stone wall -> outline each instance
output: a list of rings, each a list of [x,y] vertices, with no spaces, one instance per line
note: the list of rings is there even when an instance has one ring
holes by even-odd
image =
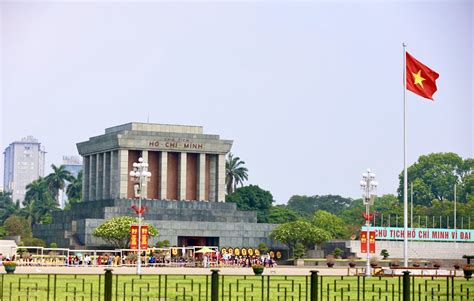
[[[159,237],[151,240],[150,244],[155,244],[157,240],[168,239],[173,246],[178,244],[178,236],[219,237],[219,244],[223,247],[256,247],[263,242],[270,247],[283,247],[266,238],[277,225],[257,223],[256,212],[250,211],[238,211],[235,203],[176,201],[152,200],[143,200],[142,204],[147,208],[144,217],[145,222],[153,224],[160,232]],[[55,241],[60,247],[79,248],[104,248],[108,247],[106,242],[91,235],[93,230],[108,219],[113,217],[126,215],[131,216],[136,216],[131,207],[132,203],[138,205],[138,200],[120,199],[92,201],[73,204],[71,210],[53,213],[53,224],[45,225],[35,225],[33,231],[35,236],[45,240],[47,244]]]

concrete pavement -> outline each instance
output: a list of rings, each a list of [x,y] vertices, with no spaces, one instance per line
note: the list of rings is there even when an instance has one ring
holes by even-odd
[[[18,274],[103,274],[106,268],[112,268],[114,274],[136,274],[136,267],[130,267],[108,266],[95,267],[73,266],[69,267],[65,266],[17,266],[15,273]],[[327,275],[340,276],[348,274],[348,268],[304,267],[280,266],[273,268],[265,268],[264,275],[278,275],[282,276],[305,275],[310,275],[310,271],[315,270],[319,271],[319,275]],[[211,268],[174,267],[142,267],[142,274],[150,275],[155,274],[206,275],[211,274]],[[229,267],[220,267],[218,272],[222,275],[253,275],[253,271],[251,268]],[[356,269],[350,269],[350,274],[353,275],[356,273]],[[1,273],[6,273],[1,268]]]

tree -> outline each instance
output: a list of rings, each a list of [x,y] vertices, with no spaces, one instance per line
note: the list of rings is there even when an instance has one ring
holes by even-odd
[[[69,202],[72,203],[80,201],[82,197],[82,184],[83,172],[82,170],[78,173],[77,177],[71,177],[70,182],[66,189],[66,193],[68,197]]]
[[[326,231],[322,229],[316,227],[309,222],[300,218],[299,220],[282,224],[276,227],[269,235],[271,239],[279,241],[286,245],[291,249],[294,249],[297,243],[301,243],[308,248],[312,248],[315,244],[319,244],[330,239],[331,239],[331,235]]]
[[[237,203],[238,210],[247,211],[257,211],[257,222],[268,222],[268,218],[269,210],[274,202],[272,194],[268,191],[266,191],[255,185],[250,185],[236,189],[234,193],[226,195],[226,202],[232,202]]]
[[[353,200],[349,198],[345,198],[341,196],[337,195],[309,196],[305,196],[293,195],[288,202],[287,208],[291,209],[298,214],[309,219],[311,219],[314,214],[317,210],[324,210],[334,214],[339,214],[345,209],[349,207]]]
[[[93,236],[95,236],[103,239],[109,243],[115,248],[123,249],[129,247],[130,233],[130,225],[138,223],[138,219],[133,217],[127,216],[122,216],[120,217],[116,217],[108,220],[102,224],[93,231]],[[153,237],[159,235],[157,230],[153,225],[148,225],[148,229],[149,237]]]
[[[3,224],[6,219],[13,214],[17,214],[20,210],[20,206],[18,200],[17,202],[13,202],[10,192],[5,192],[1,191],[0,194],[0,223]]]
[[[46,178],[41,177],[26,186],[27,192],[26,190],[25,199],[23,202],[23,207],[19,213],[28,220],[31,225],[40,223],[45,224],[50,223],[52,219],[52,213],[57,210],[57,204],[52,195]]]
[[[232,153],[229,153],[226,162],[226,188],[227,194],[233,193],[239,184],[243,185],[243,181],[248,179],[248,169],[242,165],[246,164],[238,157],[234,157]]]
[[[468,159],[464,160],[455,153],[432,153],[432,154],[420,156],[416,162],[408,168],[408,184],[413,183],[414,199],[414,204],[427,205],[431,205],[434,198],[440,201],[447,200],[453,200],[454,194],[454,184],[457,183],[461,189],[471,189],[465,185],[463,185],[465,181],[470,181],[470,177],[474,168],[474,159]],[[402,171],[399,176],[398,199],[403,202],[404,184],[404,174]],[[460,191],[459,195],[465,195],[465,191]],[[458,201],[465,202],[467,197]]]
[[[3,225],[4,225],[6,232],[7,236],[19,236],[23,239],[30,238],[31,236],[31,230],[29,225],[26,219],[17,215],[12,215],[6,219]]]
[[[51,194],[54,198],[56,200],[56,204],[59,205],[59,190],[60,190],[64,189],[65,185],[65,181],[67,181],[71,182],[73,177],[72,177],[71,173],[67,170],[66,169],[65,165],[62,165],[58,167],[53,164],[51,166],[53,170],[53,172],[48,175],[45,179],[48,184],[48,188],[50,189]]]
[[[323,210],[318,210],[314,215],[312,222],[312,224],[316,227],[324,230],[331,234],[331,238],[344,239],[348,238],[348,232],[345,224],[342,219],[335,215]]]
[[[280,224],[297,220],[300,216],[292,210],[287,208],[287,206],[283,205],[275,205],[277,206],[272,206],[269,210],[268,218],[267,222],[270,223],[276,224]]]
[[[306,247],[301,243],[296,243],[293,254],[294,259],[299,259],[304,257],[306,252]]]

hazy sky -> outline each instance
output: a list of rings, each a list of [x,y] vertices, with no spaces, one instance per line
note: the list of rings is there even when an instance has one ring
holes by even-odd
[[[76,143],[103,133],[105,128],[133,121],[204,126],[205,133],[218,134],[224,139],[234,140],[232,151],[244,160],[249,170],[249,182],[271,191],[278,203],[286,202],[292,194],[337,194],[359,198],[361,173],[369,166],[377,175],[380,193],[395,193],[403,163],[403,131],[402,42],[406,42],[410,53],[440,74],[434,103],[408,92],[408,159],[411,164],[421,155],[436,152],[455,152],[466,158],[474,155],[473,129],[474,9],[473,1],[360,1],[312,2],[308,1],[176,2],[41,2],[1,2],[1,136],[0,147],[2,151],[13,141],[28,135],[38,138],[47,150],[47,165],[61,163],[62,156],[77,154]]]

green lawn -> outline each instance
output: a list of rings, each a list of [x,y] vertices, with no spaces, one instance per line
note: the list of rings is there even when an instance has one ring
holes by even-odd
[[[8,275],[2,274],[1,281],[0,300],[103,300],[104,290],[104,275],[22,275],[18,274]],[[112,288],[113,300],[210,300],[211,292],[211,276],[199,275],[113,275],[113,284]],[[310,276],[219,276],[219,300],[310,300]],[[395,277],[374,277],[368,278],[351,276],[337,277],[324,276],[318,278],[318,295],[320,300],[401,300],[401,278]],[[472,301],[474,297],[474,280],[468,281],[459,277],[454,279],[453,278],[412,278],[412,292],[413,300],[449,300],[461,300]]]

